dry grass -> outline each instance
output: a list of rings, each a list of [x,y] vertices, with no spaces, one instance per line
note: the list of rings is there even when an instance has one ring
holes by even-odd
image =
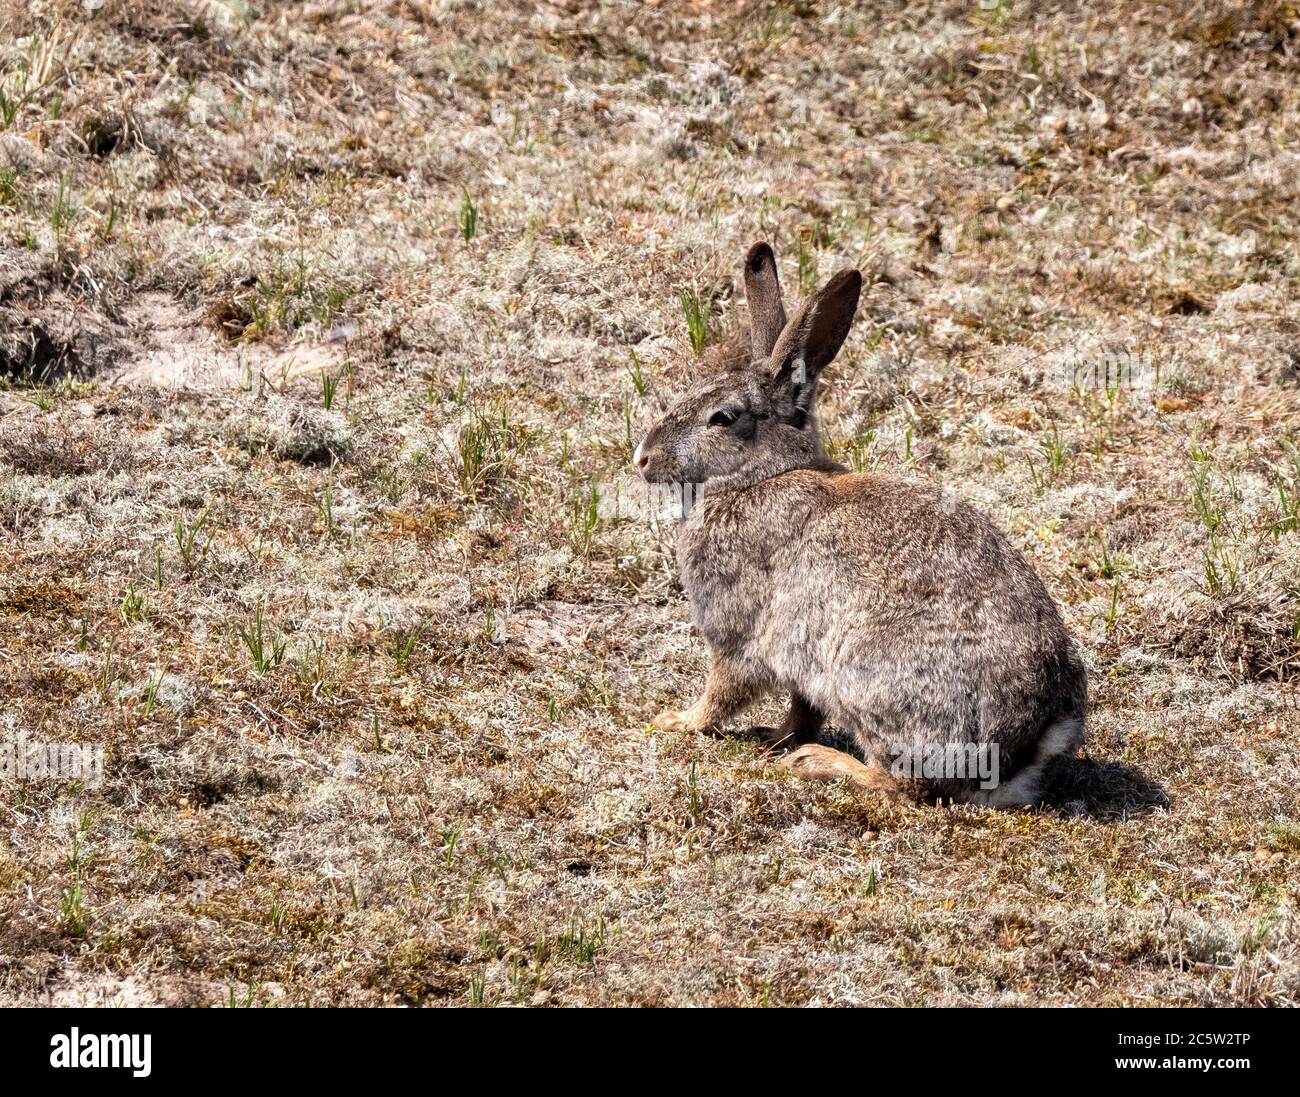
[[[1296,915],[1300,760],[1300,469],[1287,449],[1299,425],[1300,18],[1293,3],[913,4],[881,16],[830,4],[535,4],[203,2],[32,0],[0,15],[0,577],[0,732],[105,745],[103,785],[28,780],[0,788],[0,997],[9,1002],[326,1003],[805,1003],[1294,1004],[1300,995]],[[646,730],[648,716],[700,688],[705,658],[673,576],[671,532],[591,514],[589,488],[618,480],[635,439],[694,361],[681,300],[698,300],[710,340],[742,325],[736,264],[756,237],[774,240],[789,288],[856,263],[872,276],[856,328],[825,392],[825,423],[847,461],[943,482],[991,514],[1034,559],[1088,653],[1094,698],[1087,757],[1062,768],[1048,809],[1024,814],[885,806],[780,775],[745,736],[707,741]],[[1072,384],[1099,363],[1138,363],[1160,373],[1153,388]]]

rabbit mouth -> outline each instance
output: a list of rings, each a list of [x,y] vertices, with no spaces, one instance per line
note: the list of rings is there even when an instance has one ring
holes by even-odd
[[[637,473],[641,480],[651,489],[659,490],[687,485],[696,487],[704,477],[692,477],[685,474],[683,470],[669,462],[661,460],[653,460],[637,465]]]
[[[658,473],[654,470],[641,470],[639,474],[641,479],[650,489],[661,489],[684,483],[681,477]]]

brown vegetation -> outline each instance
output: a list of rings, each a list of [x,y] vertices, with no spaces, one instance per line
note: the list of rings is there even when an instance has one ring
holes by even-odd
[[[224,0],[34,0],[0,9],[0,738],[104,744],[103,784],[30,780],[0,784],[0,997],[9,1002],[330,1003],[802,1003],[1295,1004],[1300,992],[1296,923],[1300,744],[1300,303],[1300,18],[1293,3],[913,4],[578,4]],[[826,429],[843,461],[941,482],[993,516],[1035,562],[1087,653],[1094,701],[1086,756],[1062,767],[1045,810],[1007,813],[887,804],[783,774],[746,735],[710,740],[647,730],[650,715],[697,692],[705,658],[673,579],[672,532],[593,508],[591,491],[622,476],[632,443],[695,361],[683,304],[708,342],[743,324],[738,261],[754,238],[773,240],[789,295],[847,264],[868,276],[856,329],[823,386]]]

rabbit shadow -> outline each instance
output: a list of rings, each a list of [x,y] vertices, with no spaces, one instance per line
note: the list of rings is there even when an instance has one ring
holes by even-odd
[[[1171,801],[1163,786],[1134,767],[1123,763],[1071,756],[1058,758],[1046,769],[1040,808],[1065,817],[1086,816],[1102,822],[1118,821],[1170,806]]]

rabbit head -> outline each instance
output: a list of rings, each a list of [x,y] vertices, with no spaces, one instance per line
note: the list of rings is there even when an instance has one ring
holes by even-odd
[[[772,249],[764,242],[752,246],[745,261],[745,283],[751,323],[749,361],[698,380],[649,431],[632,458],[641,477],[652,484],[702,484],[732,476],[757,481],[790,469],[815,465],[823,459],[814,404],[819,373],[833,360],[848,334],[860,294],[861,276],[857,270],[843,270],[833,277],[787,322]]]

